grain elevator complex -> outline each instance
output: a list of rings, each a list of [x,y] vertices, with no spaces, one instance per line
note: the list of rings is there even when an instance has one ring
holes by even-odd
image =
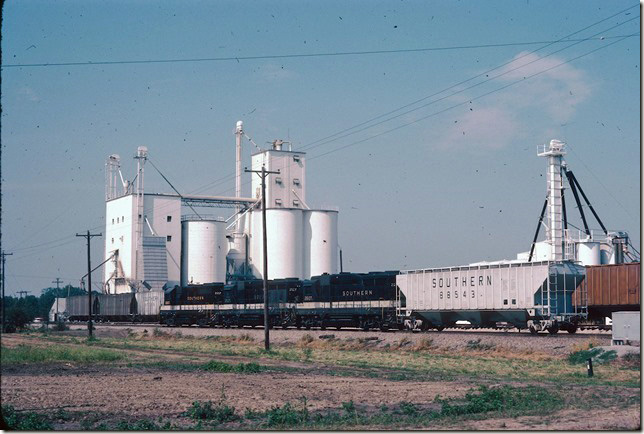
[[[137,172],[132,181],[124,179],[120,166],[120,157],[115,154],[108,157],[106,164],[106,209],[104,293],[115,294],[162,289],[167,282],[180,282],[181,286],[242,279],[263,278],[263,261],[261,195],[261,178],[252,173],[251,197],[242,197],[242,174],[241,147],[244,134],[243,123],[239,121],[236,127],[236,195],[232,197],[150,193],[144,191],[144,175],[149,152],[143,145],[136,151]],[[276,139],[270,148],[252,154],[251,169],[280,172],[266,177],[266,204],[268,263],[268,279],[290,278],[305,279],[315,275],[338,273],[338,210],[312,209],[307,205],[306,186],[306,153],[294,151],[289,143]],[[203,214],[204,207],[234,208],[228,219]]]
[[[518,253],[515,258],[436,268],[343,273],[338,242],[338,210],[310,208],[306,192],[306,155],[280,139],[272,141],[269,149],[260,149],[251,155],[251,168],[242,170],[242,138],[248,138],[240,120],[236,126],[235,196],[230,197],[180,194],[154,164],[143,145],[136,151],[137,171],[131,182],[122,177],[119,155],[110,155],[106,163],[106,208],[104,292],[95,309],[108,318],[149,318],[167,325],[258,326],[264,320],[283,327],[348,327],[385,330],[390,328],[443,329],[464,321],[475,327],[493,327],[500,322],[533,332],[566,330],[573,334],[585,320],[602,321],[606,312],[639,309],[639,273],[623,263],[640,261],[625,231],[608,231],[564,159],[566,144],[555,139],[539,147],[536,154],[546,160],[546,196],[529,251]],[[619,293],[637,295],[605,303],[597,299],[594,281],[585,281],[589,268],[619,281]],[[144,191],[145,169],[152,165],[175,192],[171,195]],[[272,288],[267,307],[257,290],[264,273],[264,250],[266,246],[267,284]],[[584,227],[579,229],[568,222],[572,209],[579,213]],[[591,231],[584,209],[590,212],[603,231]],[[227,217],[204,214],[204,208],[226,209]],[[242,174],[250,178],[250,195],[242,195]],[[571,192],[576,206],[565,208]],[[118,315],[106,312],[119,302]],[[69,317],[86,318],[81,311]],[[542,227],[545,237],[539,240]]]

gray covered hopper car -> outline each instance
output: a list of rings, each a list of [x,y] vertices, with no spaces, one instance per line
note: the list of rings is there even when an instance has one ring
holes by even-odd
[[[569,262],[545,262],[506,263],[403,271],[397,276],[396,283],[406,298],[406,315],[415,320],[421,320],[422,328],[442,328],[453,325],[458,321],[468,321],[474,326],[493,327],[499,322],[509,323],[519,328],[528,328],[533,332],[545,330],[555,333],[560,329],[576,332],[576,312],[572,302],[572,293],[584,277],[584,268]]]

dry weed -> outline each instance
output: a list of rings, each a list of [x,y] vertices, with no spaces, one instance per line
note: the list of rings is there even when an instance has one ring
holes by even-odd
[[[312,336],[308,333],[304,335],[296,342],[296,346],[299,348],[303,348],[309,346],[314,340],[313,336]]]
[[[434,341],[430,338],[421,338],[412,348],[412,350],[417,351],[426,351],[430,350],[435,349]]]

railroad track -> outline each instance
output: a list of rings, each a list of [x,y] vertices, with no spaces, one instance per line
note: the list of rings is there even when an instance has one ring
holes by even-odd
[[[310,330],[291,328],[273,328],[271,332],[280,331],[300,332],[303,334],[313,331],[317,333],[336,334],[350,333],[393,334],[431,335],[448,333],[458,335],[488,335],[511,334],[514,336],[534,336],[527,329],[518,330],[515,328],[498,328],[494,329],[484,328],[476,328],[463,325],[454,327],[446,328],[440,332],[435,330],[424,331],[416,330],[396,330],[392,329],[385,332],[375,330],[363,331],[359,329],[343,328],[339,330],[334,328],[329,328],[322,330],[315,328]],[[95,323],[95,327],[134,328],[144,328],[157,327],[172,330],[200,329],[197,326],[176,326],[170,327],[156,323],[127,322],[111,323]],[[554,336],[547,333],[540,333],[536,336],[564,337],[584,339],[594,335],[601,336],[610,336],[611,329],[594,329],[589,327],[572,334],[565,332],[560,332]],[[221,327],[213,327],[212,330],[227,330],[243,332],[253,330],[262,330],[262,327],[225,328]],[[87,327],[87,322],[73,322],[69,326],[79,326],[83,328]],[[200,328],[204,330],[210,329],[210,327]]]

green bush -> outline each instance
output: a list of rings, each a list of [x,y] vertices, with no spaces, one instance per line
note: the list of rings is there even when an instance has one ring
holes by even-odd
[[[418,410],[416,406],[412,403],[410,402],[404,401],[400,403],[400,412],[405,415],[410,416],[414,416],[418,414]]]
[[[568,362],[571,364],[585,364],[589,358],[592,358],[593,362],[598,364],[607,363],[613,361],[618,356],[614,350],[606,351],[600,348],[591,348],[587,350],[581,350],[568,354]]]
[[[293,406],[289,401],[284,406],[276,406],[266,411],[267,425],[270,427],[292,426],[308,422],[309,417],[308,411],[305,406],[303,409],[299,410]]]
[[[207,420],[222,423],[232,421],[239,419],[238,415],[235,412],[235,408],[227,405],[223,402],[219,402],[218,404],[213,406],[212,400],[204,402],[194,401],[191,407],[186,411],[186,415],[196,420]]]
[[[54,326],[54,330],[57,331],[65,331],[69,330],[69,328],[65,322],[63,321],[57,321]]]
[[[45,416],[31,412],[19,412],[9,405],[2,405],[2,415],[9,429],[13,430],[30,431],[53,430],[53,427],[49,421]]]
[[[521,410],[531,410],[546,411],[551,410],[560,405],[562,401],[558,396],[549,391],[544,388],[532,386],[524,388],[516,388],[504,385],[496,388],[489,388],[486,386],[479,386],[477,393],[471,391],[466,394],[464,404],[452,404],[446,400],[436,399],[442,406],[440,416],[451,416],[475,414],[497,411],[503,412]]]

